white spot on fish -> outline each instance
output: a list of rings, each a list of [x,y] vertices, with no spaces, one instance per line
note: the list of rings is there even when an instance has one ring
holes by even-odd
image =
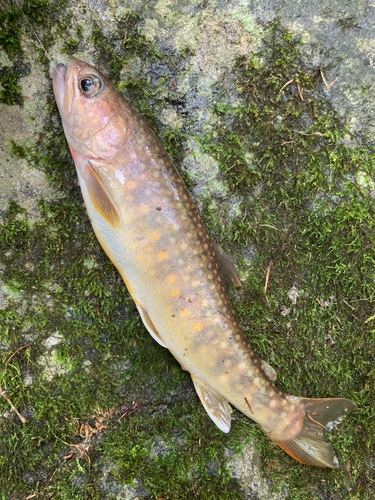
[[[125,175],[124,174],[121,170],[117,170],[116,172],[115,170],[115,178],[119,180],[122,185],[125,185],[126,181]]]

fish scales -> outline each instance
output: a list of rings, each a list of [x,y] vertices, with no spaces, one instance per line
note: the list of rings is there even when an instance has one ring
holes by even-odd
[[[184,369],[190,372],[198,394],[209,415],[219,428],[228,433],[230,426],[230,403],[262,426],[274,442],[303,464],[336,467],[337,461],[322,429],[331,421],[340,419],[356,407],[349,399],[308,399],[285,395],[273,384],[274,370],[254,353],[245,336],[226,293],[226,280],[239,285],[239,279],[227,256],[212,242],[192,199],[173,163],[149,127],[110,82],[93,67],[79,60],[72,60],[68,67],[57,65],[54,76],[54,90],[65,132],[76,166],[82,192],[91,222],[99,242],[122,276],[136,304],[146,328],[159,343],[168,348]]]

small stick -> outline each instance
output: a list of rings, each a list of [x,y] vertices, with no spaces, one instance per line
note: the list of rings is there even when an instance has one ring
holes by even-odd
[[[287,144],[290,144],[296,142],[293,140],[289,141],[285,141],[281,143],[281,146],[283,146]]]
[[[13,353],[6,361],[4,365],[4,371],[6,367],[14,355],[20,351],[21,350],[32,345],[31,343],[23,346],[22,346]]]
[[[329,84],[326,81],[321,68],[320,67],[320,71],[324,84],[325,82],[326,87],[329,88],[338,80],[338,77],[336,77],[336,79]]]
[[[264,289],[264,293],[266,294],[269,278],[270,271],[273,261],[273,259],[272,258],[267,269],[265,284]]]
[[[294,82],[295,80],[294,78],[288,81],[288,82],[284,84],[282,88],[280,89],[279,94],[280,95],[283,89],[288,85]]]
[[[245,401],[247,404],[252,414],[253,414],[252,408],[251,407],[246,397],[245,398],[244,397]]]
[[[300,87],[297,81],[296,83],[299,95],[302,101],[304,100],[303,98],[302,91],[301,93]]]
[[[326,429],[326,426],[325,426],[311,417],[307,412],[305,412],[309,419],[311,420],[317,424],[325,429]]]
[[[351,479],[351,474],[350,469],[351,465],[351,461],[349,460],[347,464],[347,471],[350,481]]]
[[[3,391],[3,389],[1,385],[0,386],[0,395],[7,401],[11,408],[13,412],[15,412],[23,424],[28,423],[28,420],[18,412],[17,408],[16,408],[6,394],[6,391]]]
[[[76,444],[66,442],[60,438],[56,436],[54,436],[58,439],[63,443],[68,446],[73,447],[79,450],[86,458],[89,464],[90,467],[91,465],[91,461],[89,456],[85,449],[81,446]]]
[[[224,175],[230,170],[236,166],[239,162],[238,159],[234,164],[223,172],[223,176]]]
[[[353,310],[355,310],[355,308],[350,305],[344,298],[342,301],[344,303]]]

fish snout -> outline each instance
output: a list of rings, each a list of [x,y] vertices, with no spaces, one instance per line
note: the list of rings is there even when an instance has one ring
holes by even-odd
[[[62,104],[65,91],[66,87],[66,77],[67,69],[65,65],[60,63],[55,66],[53,73],[53,88],[55,96],[56,101],[60,109]]]

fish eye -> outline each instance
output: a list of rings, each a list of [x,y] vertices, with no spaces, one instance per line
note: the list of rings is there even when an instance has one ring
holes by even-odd
[[[82,77],[79,82],[79,87],[82,93],[87,96],[91,97],[98,93],[102,88],[103,84],[100,78],[94,75],[87,75],[83,77]]]

